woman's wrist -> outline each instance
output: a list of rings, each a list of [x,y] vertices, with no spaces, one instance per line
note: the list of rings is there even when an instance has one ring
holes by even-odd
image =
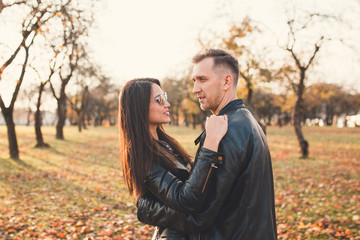
[[[211,150],[215,152],[217,152],[218,151],[219,141],[215,140],[213,140],[207,136],[205,139],[203,146],[203,147]]]

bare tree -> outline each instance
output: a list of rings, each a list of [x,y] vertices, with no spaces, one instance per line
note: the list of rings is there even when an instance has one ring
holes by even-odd
[[[84,86],[81,93],[76,94],[69,99],[69,101],[71,108],[76,114],[78,128],[79,132],[81,132],[83,127],[85,130],[86,128],[85,119],[87,107],[89,100],[89,90],[88,86]]]
[[[41,28],[48,20],[54,16],[54,12],[49,11],[48,6],[41,6],[41,0],[27,4],[25,6],[31,10],[29,12],[22,24],[22,29],[21,34],[22,38],[20,43],[9,58],[1,65],[0,72],[0,81],[3,80],[3,75],[4,71],[8,68],[8,66],[14,63],[15,58],[21,58],[20,52],[24,52],[23,61],[19,78],[16,82],[16,86],[12,95],[10,103],[8,107],[6,107],[4,101],[0,95],[0,105],[7,127],[9,145],[10,157],[13,159],[19,159],[19,149],[18,147],[13,116],[14,107],[19,91],[24,79],[25,74],[29,59],[29,50],[31,46],[32,46],[37,35],[41,32]]]
[[[75,84],[79,91],[73,96],[69,98],[69,102],[72,110],[76,113],[77,122],[79,133],[82,129],[86,129],[85,118],[91,115],[88,113],[89,107],[90,96],[89,89],[95,86],[100,83],[100,79],[103,78],[102,69],[89,59],[88,52],[84,48],[84,52],[79,60],[79,67],[77,68],[76,75],[73,77],[76,78]]]
[[[303,55],[304,49],[296,50],[295,46],[297,42],[302,36],[303,31],[307,30],[320,21],[329,20],[337,20],[337,18],[333,16],[317,13],[306,13],[304,18],[298,19],[294,17],[287,20],[287,25],[289,30],[286,51],[289,52],[291,58],[293,59],[297,77],[295,79],[289,77],[290,84],[295,92],[296,98],[293,115],[293,123],[295,131],[301,150],[302,158],[307,158],[309,154],[309,142],[306,140],[302,131],[302,124],[304,112],[304,94],[306,86],[307,73],[309,69],[314,63],[315,58],[318,56],[319,52],[325,41],[329,41],[330,37],[326,36],[324,32],[321,32],[313,43],[312,50],[307,50],[308,58]],[[291,70],[287,73],[293,73]]]
[[[49,62],[49,70],[50,70],[46,80],[45,81],[41,81],[38,90],[38,95],[36,107],[35,118],[35,131],[37,143],[35,147],[41,148],[45,148],[50,147],[50,145],[44,142],[44,141],[41,129],[42,123],[42,114],[40,108],[41,106],[43,93],[45,89],[45,87],[50,81],[53,75],[57,72],[59,68],[57,65],[57,57],[59,52],[56,51],[54,45],[50,44],[50,48],[53,53],[53,55]]]
[[[60,89],[57,95],[53,81],[54,80],[50,80],[50,84],[51,90],[57,102],[57,109],[58,121],[56,127],[56,139],[64,139],[63,129],[65,124],[67,105],[66,87],[73,76],[79,65],[78,66],[79,61],[85,53],[85,49],[82,41],[87,36],[89,28],[93,22],[93,16],[88,16],[82,13],[82,9],[77,9],[70,5],[66,5],[62,7],[60,15],[63,23],[63,28],[62,43],[57,46],[58,58],[60,62],[59,67],[58,76],[60,80]]]
[[[44,82],[42,82],[40,83],[38,96],[36,107],[35,118],[35,131],[37,143],[35,147],[40,148],[45,148],[50,147],[50,145],[44,142],[44,141],[41,129],[42,123],[42,119],[41,110],[40,110],[42,94],[44,90],[45,85],[50,81],[48,80]]]

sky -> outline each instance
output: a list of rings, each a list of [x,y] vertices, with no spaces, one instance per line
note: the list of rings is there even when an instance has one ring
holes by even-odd
[[[96,61],[102,65],[106,73],[110,75],[116,82],[122,84],[128,80],[138,77],[153,77],[161,79],[167,76],[172,76],[182,72],[190,65],[192,56],[201,49],[197,39],[200,34],[207,30],[221,31],[226,32],[232,22],[238,22],[247,16],[253,19],[269,34],[259,41],[278,41],[282,44],[287,35],[285,3],[290,1],[276,0],[184,0],[180,1],[168,0],[136,0],[132,1],[116,0],[105,0],[96,15],[96,27],[91,33],[91,44]],[[360,71],[358,67],[360,59],[357,55],[353,54],[353,50],[332,42],[329,46],[323,48],[318,63],[316,78],[329,82],[342,83],[350,88],[355,86],[359,90],[356,83],[360,76]],[[303,0],[298,2],[302,8],[328,10],[329,14],[334,9],[346,8],[344,1],[332,0]],[[274,52],[283,53],[283,50],[275,48]],[[355,1],[354,6],[360,7]]]
[[[161,78],[170,73],[179,65],[188,64],[191,55],[198,51],[196,39],[200,30],[212,16],[215,3],[215,0],[200,0],[196,1],[186,0],[178,1],[166,0],[144,1],[128,1],[106,0],[103,8],[97,14],[97,27],[92,34],[93,40],[93,46],[97,59],[114,78],[124,81],[137,77],[150,77]]]
[[[291,0],[183,0],[179,1],[171,0],[99,0],[99,5],[95,13],[96,25],[91,29],[89,41],[91,49],[91,55],[115,84],[122,85],[130,79],[142,77],[151,77],[161,79],[180,75],[191,66],[191,57],[201,49],[197,39],[211,32],[216,32],[225,37],[232,23],[240,23],[244,17],[249,17],[263,30],[263,34],[259,35],[251,42],[252,46],[258,46],[267,45],[272,46],[271,55],[272,59],[280,59],[287,53],[278,46],[284,46],[287,36],[287,19],[286,10],[293,6],[311,11],[315,9],[331,14],[335,11],[343,13],[347,21],[358,26],[351,28],[338,29],[330,24],[330,28],[320,28],[306,34],[319,36],[319,32],[323,30],[334,33],[334,37],[348,37],[354,41],[350,42],[357,47],[357,52],[350,48],[333,41],[322,48],[309,78],[312,82],[321,81],[342,84],[345,88],[360,91],[360,70],[359,66],[360,62],[360,21],[360,0]],[[18,43],[17,32],[13,30],[18,16],[4,11],[1,16],[5,24],[1,26],[0,37],[0,43],[7,43],[0,46],[0,62],[4,59]],[[13,91],[6,80],[0,82],[0,93],[7,103]],[[36,79],[30,68],[26,76],[32,78],[23,82],[22,89],[28,89],[28,83]],[[18,72],[18,70],[9,68],[6,73]],[[46,56],[39,49],[37,55]],[[68,85],[67,92],[72,92],[72,88]],[[20,65],[13,64],[12,68],[19,68]],[[305,48],[300,50],[312,49],[314,41],[309,48]]]

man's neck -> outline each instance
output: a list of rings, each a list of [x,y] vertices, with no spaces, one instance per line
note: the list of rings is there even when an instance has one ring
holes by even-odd
[[[233,95],[226,97],[226,95],[220,103],[215,111],[211,111],[213,115],[217,115],[220,111],[223,108],[229,103],[233,101],[234,100],[238,99],[236,95]]]

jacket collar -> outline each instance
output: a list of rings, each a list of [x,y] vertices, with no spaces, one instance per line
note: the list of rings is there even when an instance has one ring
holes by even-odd
[[[217,115],[223,115],[231,111],[239,108],[243,108],[245,107],[243,99],[237,99],[230,102],[224,107],[221,109]],[[205,133],[206,130],[204,130],[195,140],[194,142],[196,146],[199,143],[202,137]]]
[[[217,115],[223,115],[231,111],[236,109],[245,107],[244,102],[244,100],[242,99],[237,99],[235,100],[234,100],[230,102],[224,107],[223,107]]]
[[[166,142],[162,140],[158,140],[157,142],[162,146],[168,150],[169,151],[176,157],[176,154],[174,152],[172,147]],[[175,166],[176,164],[177,169],[179,169],[183,170],[188,171],[187,167],[179,161],[175,161]]]

